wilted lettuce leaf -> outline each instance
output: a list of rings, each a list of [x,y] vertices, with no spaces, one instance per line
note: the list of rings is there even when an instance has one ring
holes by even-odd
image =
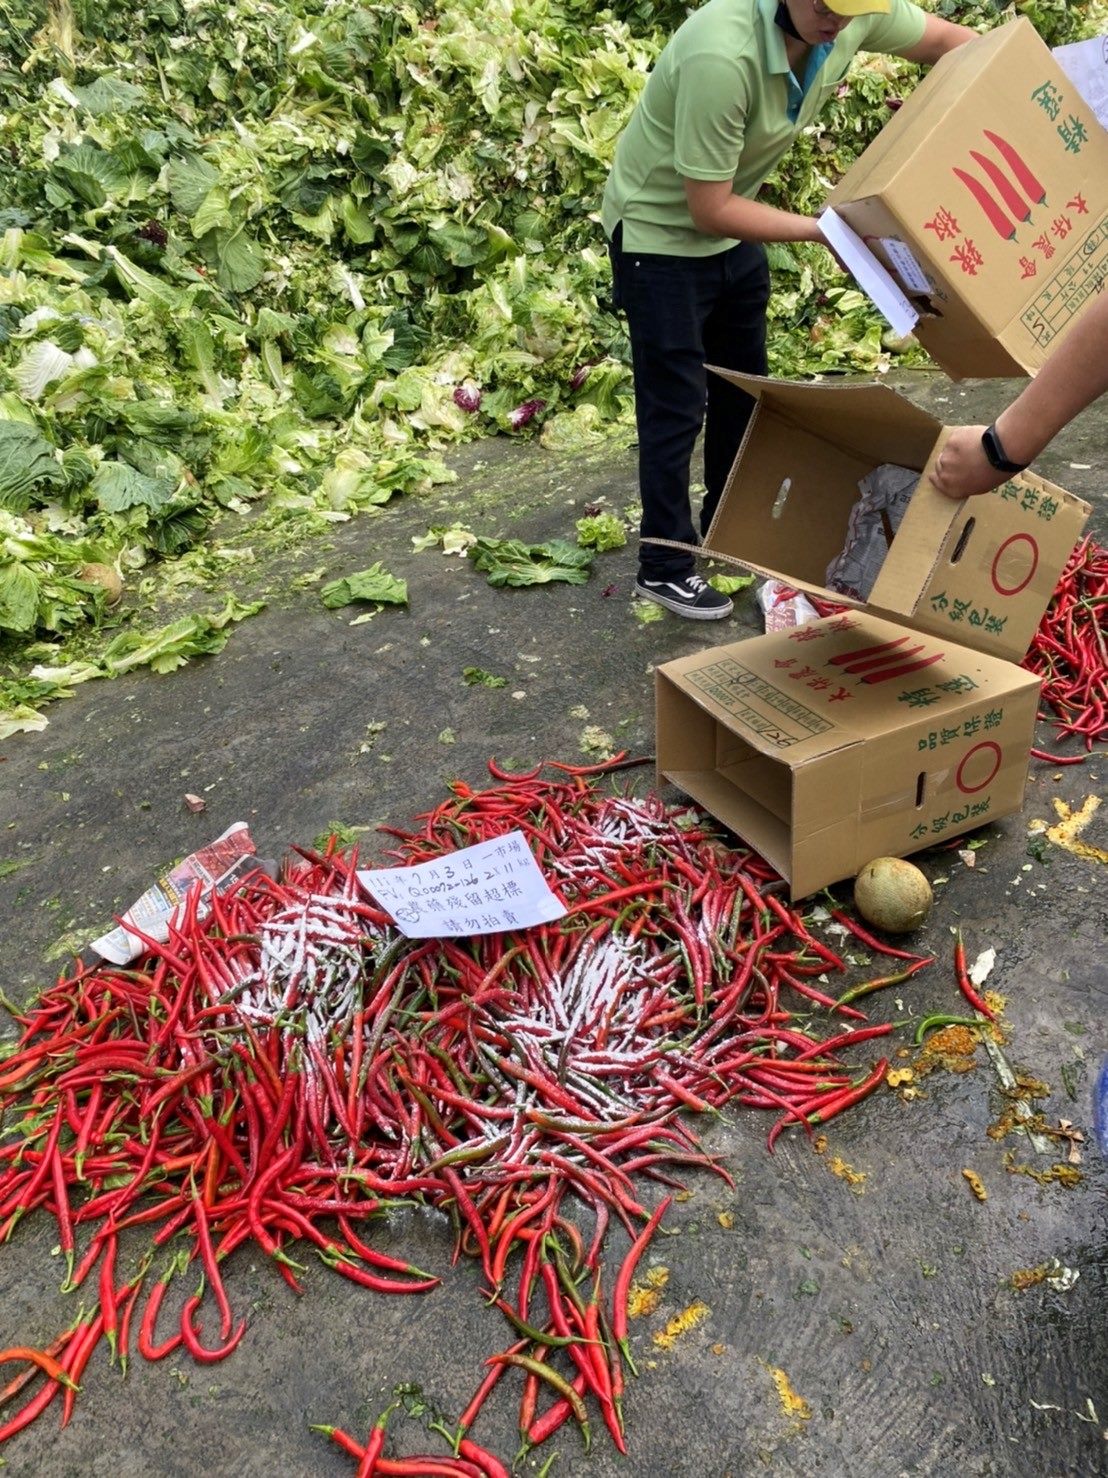
[[[477,568],[487,574],[488,583],[495,587],[520,587],[555,582],[582,584],[587,583],[593,553],[562,540],[553,540],[545,543],[529,544],[516,540],[478,539],[469,550],[469,557]]]
[[[330,609],[336,609],[357,601],[364,601],[391,604],[407,604],[408,598],[406,581],[391,576],[378,561],[370,568],[330,582],[322,587],[320,594],[323,604]]]
[[[0,420],[0,507],[14,513],[23,513],[30,508],[35,490],[43,485],[54,486],[64,485],[66,478],[62,467],[56,459],[53,448],[33,426],[20,421]]]
[[[0,631],[20,633],[32,631],[36,625],[39,593],[39,581],[35,574],[24,564],[16,562],[0,565]]]
[[[188,616],[152,632],[127,630],[114,639],[105,649],[100,660],[106,675],[114,676],[140,666],[149,666],[157,673],[167,673],[184,664],[193,656],[218,652],[225,646],[230,634],[228,625],[253,615],[265,607],[263,601],[243,603],[230,596],[223,609],[215,614]]]
[[[149,476],[122,462],[107,459],[97,470],[90,485],[90,489],[103,511],[111,513],[120,513],[137,506],[143,506],[155,510],[165,507],[173,498],[177,482],[173,478]]]

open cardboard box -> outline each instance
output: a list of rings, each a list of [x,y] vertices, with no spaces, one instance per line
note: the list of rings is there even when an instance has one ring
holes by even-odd
[[[712,522],[697,554],[734,563],[839,604],[858,604],[825,585],[827,566],[842,550],[860,479],[886,462],[922,473],[866,604],[878,613],[1017,662],[1023,657],[1091,509],[1085,502],[1028,472],[1019,475],[993,494],[957,501],[938,493],[926,477],[949,432],[942,423],[889,387],[877,384],[792,383],[716,369],[717,373],[753,395],[757,404]]]
[[[1040,684],[1019,665],[1090,512],[1087,503],[1026,473],[994,493],[960,502],[946,499],[921,476],[865,607],[826,588],[822,572],[840,550],[860,479],[884,462],[927,471],[948,432],[939,421],[884,385],[795,384],[718,371],[755,396],[757,405],[699,556],[735,564],[853,608],[843,615],[702,652],[657,668],[657,769],[773,862],[797,898],[851,875],[877,855],[905,855],[1021,808]]]
[[[852,228],[899,283],[922,316],[914,331],[925,348],[952,378],[1010,376],[1034,372],[1108,276],[1108,133],[1028,19],[1018,18],[949,53],[933,67],[830,194],[827,204]]]

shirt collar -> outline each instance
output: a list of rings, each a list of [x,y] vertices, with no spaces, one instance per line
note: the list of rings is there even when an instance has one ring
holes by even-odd
[[[764,49],[768,71],[772,74],[787,74],[791,70],[785,47],[785,33],[776,22],[778,0],[757,0],[759,16],[762,28]]]
[[[775,25],[787,35],[797,40],[804,40],[797,30],[784,0],[778,0],[775,15]]]

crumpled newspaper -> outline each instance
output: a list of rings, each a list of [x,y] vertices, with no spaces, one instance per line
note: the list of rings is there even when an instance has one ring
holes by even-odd
[[[860,600],[868,600],[889,548],[920,478],[919,472],[893,464],[882,464],[859,482],[860,496],[851,510],[843,549],[828,566],[825,578],[827,587]]]

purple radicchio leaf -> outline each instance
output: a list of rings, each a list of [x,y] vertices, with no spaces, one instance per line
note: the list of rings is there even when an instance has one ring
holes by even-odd
[[[539,412],[545,408],[546,401],[542,399],[531,399],[522,403],[510,412],[508,418],[512,429],[520,429],[528,424]]]
[[[455,404],[464,411],[472,413],[479,410],[483,396],[479,388],[468,383],[456,387],[453,392],[453,399]]]

